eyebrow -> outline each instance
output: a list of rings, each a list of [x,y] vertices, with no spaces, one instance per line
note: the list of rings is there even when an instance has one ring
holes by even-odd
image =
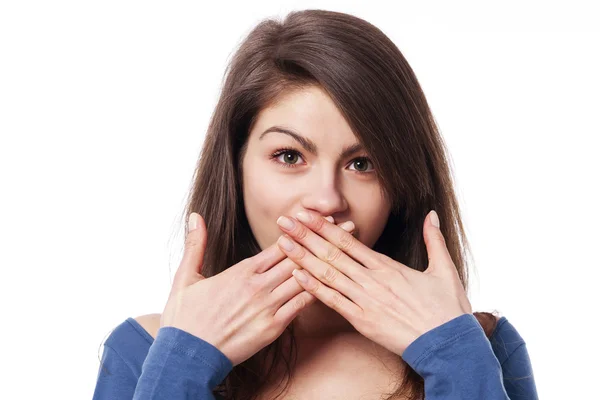
[[[259,138],[260,141],[267,133],[274,132],[282,133],[290,136],[298,142],[305,150],[314,155],[318,155],[317,146],[314,142],[291,129],[280,126],[272,126],[264,131]],[[339,158],[345,158],[355,153],[364,149],[361,143],[356,143],[345,147],[339,154]]]

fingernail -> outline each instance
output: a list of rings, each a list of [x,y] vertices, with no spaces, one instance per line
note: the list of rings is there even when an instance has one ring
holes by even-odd
[[[432,210],[430,214],[430,220],[433,225],[438,228],[440,227],[440,223],[439,218],[435,210]]]
[[[189,231],[195,230],[197,228],[198,220],[198,214],[194,212],[192,212],[189,217],[188,224],[189,227],[188,230]]]
[[[332,216],[328,216],[324,218],[330,222],[330,223],[334,223],[334,218]]]
[[[310,223],[311,221],[311,216],[307,213],[303,211],[301,211],[296,214],[296,218],[300,221],[304,223]]]
[[[295,224],[292,220],[284,216],[280,216],[277,221],[277,224],[283,228],[287,230],[291,230],[294,228]]]
[[[347,231],[347,232],[351,232],[355,227],[354,223],[351,221],[345,221],[345,222],[339,225],[339,227]]]
[[[286,250],[289,251],[293,250],[294,246],[293,242],[292,242],[284,236],[281,236],[278,241],[281,247],[282,247]]]
[[[308,279],[305,273],[298,270],[293,270],[292,273],[299,281],[306,284],[308,281]]]

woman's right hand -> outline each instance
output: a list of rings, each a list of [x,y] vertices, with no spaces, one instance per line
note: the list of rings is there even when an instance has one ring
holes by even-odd
[[[178,328],[202,339],[216,347],[231,361],[234,366],[246,360],[276,339],[299,313],[303,309],[315,301],[315,297],[300,286],[292,275],[292,271],[299,267],[280,250],[276,243],[252,257],[245,259],[216,275],[208,278],[201,275],[202,266],[207,239],[207,232],[204,220],[198,213],[191,213],[188,233],[186,237],[184,255],[176,273],[167,303],[161,316],[160,327],[171,326]],[[332,223],[334,218],[327,217]]]

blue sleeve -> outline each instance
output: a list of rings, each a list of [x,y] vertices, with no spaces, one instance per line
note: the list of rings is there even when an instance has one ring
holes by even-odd
[[[93,400],[124,399],[132,399],[136,387],[137,379],[132,370],[116,351],[110,346],[105,344],[96,383]]]
[[[142,372],[137,384],[133,398],[146,400],[157,399],[187,399],[191,398],[214,399],[212,389],[223,381],[233,367],[231,361],[219,350],[211,344],[189,333],[174,327],[167,326],[159,329],[156,339],[150,348],[147,356],[142,367]]]
[[[490,339],[494,351],[502,367],[504,385],[510,399],[538,399],[534,376],[530,358],[527,349],[525,341],[511,323],[503,316],[498,323],[496,330]]]
[[[531,363],[525,343],[523,343],[513,352],[508,360],[503,364],[503,368],[505,387],[511,399],[538,399],[537,391]]]
[[[223,381],[233,367],[231,361],[219,350],[211,344],[189,333],[174,327],[161,327],[140,368],[128,352],[129,357],[123,357],[109,345],[105,344],[93,399],[95,400],[136,399],[152,400],[161,399],[170,399],[174,400],[196,398],[211,400],[216,399],[211,390]],[[129,338],[117,335],[120,341]],[[130,351],[129,347],[123,351]]]
[[[533,378],[528,387],[520,387],[516,393],[508,380],[503,378],[503,371],[512,371],[520,376],[521,374],[532,375],[530,361],[524,346],[520,346],[501,364],[476,317],[472,314],[463,314],[423,334],[407,347],[402,356],[405,362],[417,372],[424,380],[426,400],[453,400],[463,399],[510,400],[507,390],[519,395],[513,399],[538,399]]]

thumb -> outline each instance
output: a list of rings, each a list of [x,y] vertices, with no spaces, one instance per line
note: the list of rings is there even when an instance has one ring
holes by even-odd
[[[448,251],[444,237],[440,229],[440,225],[439,218],[435,210],[431,210],[425,220],[423,231],[424,239],[428,255],[429,265],[425,272],[426,273],[433,273],[442,269],[451,267],[455,270],[454,264]]]
[[[207,241],[207,229],[204,219],[198,213],[192,212],[189,217],[188,222],[188,232],[185,239],[184,253],[181,262],[174,279],[173,288],[180,289],[191,285],[201,280],[206,279],[201,273]]]

